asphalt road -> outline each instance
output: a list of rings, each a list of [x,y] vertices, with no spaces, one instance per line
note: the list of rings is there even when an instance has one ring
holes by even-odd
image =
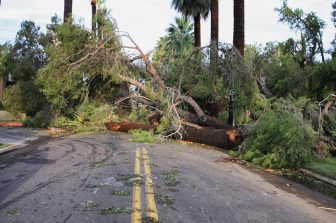
[[[220,163],[214,162],[224,156],[222,152],[193,145],[185,145],[178,143],[152,144],[129,143],[127,134],[115,133],[104,134],[82,134],[49,141],[38,141],[27,147],[0,155],[0,223],[37,223],[41,222],[60,223],[110,222],[117,223],[142,222],[155,222],[156,217],[160,222],[178,223],[237,222],[300,222],[304,223],[315,222],[336,222],[336,214],[317,208],[321,206],[336,207],[336,201],[292,183],[291,192],[281,189],[280,185],[288,183],[279,177],[259,175],[231,162]],[[306,193],[299,193],[304,189]]]
[[[5,144],[17,145],[21,145],[34,140],[38,139],[41,133],[41,131],[34,129],[25,128],[11,127],[4,127],[0,126],[0,143]]]

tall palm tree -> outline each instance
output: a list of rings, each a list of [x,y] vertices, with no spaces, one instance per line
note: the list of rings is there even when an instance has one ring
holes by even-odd
[[[234,29],[233,40],[233,44],[236,48],[241,56],[244,57],[245,34],[244,26],[245,24],[245,17],[244,4],[244,0],[234,0]]]
[[[97,0],[91,0],[91,5],[92,21],[92,32],[95,39],[96,39],[97,33],[96,35],[97,29]]]
[[[210,8],[211,14],[211,48],[210,59],[211,63],[215,62],[217,60],[218,44],[218,25],[219,21],[218,4],[218,0],[211,0],[211,4]]]
[[[201,17],[205,18],[208,16],[210,8],[210,0],[172,0],[172,7],[176,10],[180,12],[185,16],[188,17],[192,16],[194,20],[194,36],[195,40],[194,45],[196,47],[200,47],[201,45]]]
[[[64,0],[64,22],[66,22],[70,17],[71,19],[72,9],[73,1],[71,0]]]

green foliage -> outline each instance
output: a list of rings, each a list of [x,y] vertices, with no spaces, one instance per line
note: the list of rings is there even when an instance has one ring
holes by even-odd
[[[6,63],[7,69],[9,70],[14,81],[25,80],[30,80],[34,79],[38,69],[42,67],[45,62],[45,56],[42,43],[45,36],[40,31],[40,27],[35,25],[35,23],[31,21],[23,21],[21,24],[21,28],[18,32],[13,46],[10,50],[10,52],[8,55]]]
[[[169,129],[170,125],[170,121],[168,117],[166,116],[162,116],[160,119],[160,124],[156,129],[156,133],[163,133]]]
[[[316,140],[316,135],[310,124],[304,121],[301,115],[281,109],[275,109],[274,111],[270,111],[264,114],[253,128],[252,130],[252,134],[244,143],[244,151],[242,158],[255,164],[273,168],[294,168],[299,167],[310,161],[313,155],[312,148]]]
[[[301,39],[298,41],[294,41],[293,39],[289,39],[285,44],[286,51],[292,53],[293,57],[297,60],[302,68],[305,64],[311,64],[314,60],[315,55],[320,52],[322,59],[324,56],[324,52],[322,40],[323,33],[322,31],[325,26],[325,22],[318,17],[315,12],[306,13],[301,9],[293,9],[288,6],[287,0],[283,0],[283,4],[281,8],[276,8],[276,10],[279,14],[280,17],[279,22],[287,23],[292,30],[301,34]]]
[[[195,0],[191,1],[185,0],[173,0],[172,3],[172,7],[176,10],[182,13],[182,15],[189,17],[190,16],[194,17],[198,15],[200,15],[204,17],[205,18],[207,17],[210,11],[210,0]]]
[[[95,132],[104,131],[105,129],[104,123],[108,122],[113,115],[114,115],[113,111],[113,107],[106,105],[97,105],[93,103],[85,103],[79,107],[77,111],[73,116],[74,117],[59,116],[55,118],[52,124],[53,127],[64,128],[75,133],[91,132]]]
[[[148,111],[146,107],[142,107],[135,109],[137,108],[132,109],[131,113],[129,114],[127,119],[131,122],[146,123],[148,123],[148,121],[147,117],[149,112]]]
[[[47,128],[54,117],[54,116],[49,106],[46,107],[36,113],[35,116],[31,117],[27,117],[27,118],[24,122],[24,126],[28,127],[37,128]]]
[[[308,80],[308,88],[310,95],[311,96],[320,101],[324,99],[326,97],[335,92],[336,88],[336,59],[332,59],[334,60],[327,61],[324,63],[319,64],[309,73]]]
[[[86,92],[86,88],[85,75],[84,71],[67,72],[68,68],[64,66],[79,59],[79,57],[74,56],[70,56],[82,50],[89,41],[89,33],[81,26],[76,24],[66,23],[65,24],[56,26],[56,32],[57,40],[62,43],[57,47],[51,46],[46,50],[48,55],[48,65],[41,69],[39,71],[37,78],[39,86],[50,103],[54,105],[55,108],[63,109],[67,107],[75,107],[80,103]]]
[[[131,135],[130,141],[134,142],[147,143],[153,143],[157,140],[155,135],[154,135],[153,131],[148,131],[137,129],[135,130],[133,130],[129,131],[130,137]]]
[[[193,26],[187,18],[183,18],[175,17],[175,24],[171,24],[166,31],[168,35],[161,37],[157,45],[157,49],[153,57],[153,60],[155,64],[160,66],[169,62],[174,59],[178,59],[182,57],[187,53],[188,53],[193,46]]]
[[[20,81],[13,85],[8,87],[5,92],[3,100],[3,104],[7,110],[13,114],[24,113],[31,117],[35,116],[37,112],[42,110],[48,105],[43,94],[41,94],[32,81]]]

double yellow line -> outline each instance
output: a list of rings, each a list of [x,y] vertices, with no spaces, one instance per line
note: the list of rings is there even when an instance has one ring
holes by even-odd
[[[134,171],[136,176],[140,177],[141,171],[141,153],[142,151],[144,168],[145,182],[145,189],[147,205],[147,215],[150,219],[158,221],[158,214],[156,205],[155,201],[154,192],[153,182],[151,172],[149,158],[148,154],[147,149],[143,148],[141,151],[138,147],[136,150],[135,166],[135,170]],[[132,223],[141,223],[142,218],[141,199],[141,186],[139,183],[135,183],[133,187],[133,204]]]

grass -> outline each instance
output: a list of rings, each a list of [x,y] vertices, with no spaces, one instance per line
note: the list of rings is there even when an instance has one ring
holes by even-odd
[[[317,161],[309,163],[306,167],[308,169],[318,174],[325,176],[334,180],[336,180],[336,158],[332,157],[330,157],[325,160],[321,161]]]

